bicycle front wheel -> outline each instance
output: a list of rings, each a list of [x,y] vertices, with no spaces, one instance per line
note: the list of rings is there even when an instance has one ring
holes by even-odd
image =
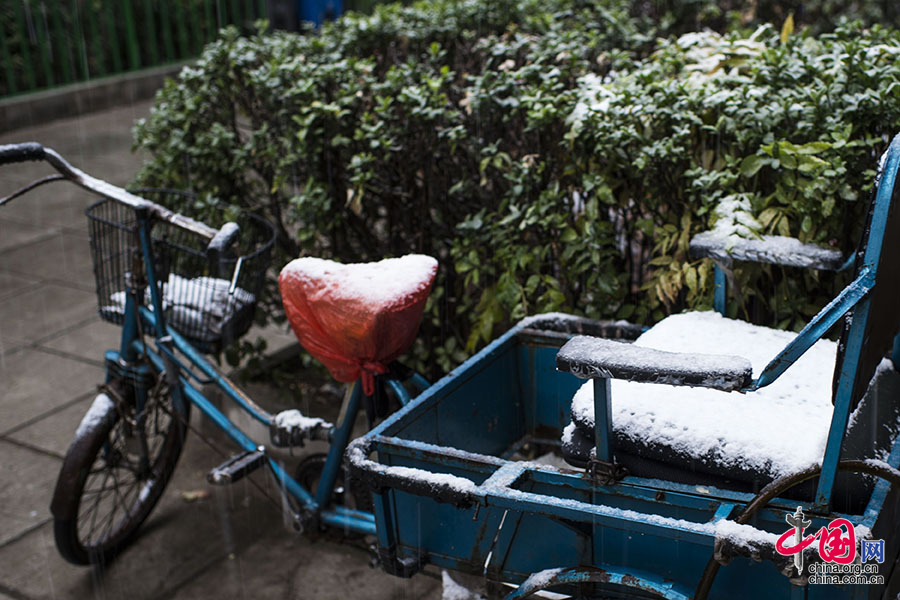
[[[148,392],[143,414],[136,414],[135,389],[120,382],[113,382],[111,393],[98,395],[82,422],[63,462],[51,505],[56,545],[63,558],[74,564],[105,564],[127,545],[158,501],[171,476],[181,452],[187,430],[189,405],[175,406],[168,389],[165,375],[161,374]]]

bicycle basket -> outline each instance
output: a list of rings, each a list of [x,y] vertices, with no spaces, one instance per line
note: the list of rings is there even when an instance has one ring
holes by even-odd
[[[240,228],[239,245],[240,266],[234,289],[230,289],[234,272],[238,264],[238,257],[223,257],[217,265],[211,265],[206,254],[207,240],[165,222],[154,220],[151,231],[155,270],[162,285],[163,310],[167,325],[205,352],[217,352],[244,334],[252,324],[256,301],[262,291],[275,237],[274,226],[253,213],[242,211],[235,220]],[[102,319],[117,324],[124,322],[126,292],[125,275],[135,269],[135,260],[142,261],[137,233],[137,219],[133,209],[103,198],[86,209],[100,315]],[[183,205],[194,195],[170,190],[137,190],[140,196],[166,206]],[[145,293],[144,305],[151,306],[149,288]]]

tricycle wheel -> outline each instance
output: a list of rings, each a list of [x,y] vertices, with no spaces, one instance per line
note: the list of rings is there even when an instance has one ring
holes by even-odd
[[[189,405],[175,406],[169,391],[165,375],[160,375],[147,394],[143,416],[136,415],[135,388],[120,382],[113,382],[97,397],[82,421],[63,462],[51,505],[57,548],[64,559],[75,564],[103,564],[109,561],[128,544],[159,499],[170,478],[181,452],[187,430]]]

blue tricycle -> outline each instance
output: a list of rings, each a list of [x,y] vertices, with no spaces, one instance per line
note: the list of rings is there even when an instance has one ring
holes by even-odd
[[[430,564],[482,577],[491,591],[522,599],[542,590],[590,598],[895,598],[900,590],[900,442],[900,360],[898,294],[900,290],[900,135],[882,158],[877,187],[858,252],[846,260],[836,251],[777,236],[741,240],[711,231],[692,240],[692,254],[716,263],[715,311],[673,315],[646,331],[626,323],[604,323],[558,314],[526,318],[348,448],[351,470],[372,489],[380,563],[390,572],[405,577]],[[756,261],[794,267],[853,271],[851,282],[798,334],[759,327],[722,316],[733,261]],[[839,343],[822,337],[840,326]]]

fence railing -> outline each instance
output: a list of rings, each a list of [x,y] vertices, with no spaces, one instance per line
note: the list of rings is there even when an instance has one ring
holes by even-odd
[[[235,25],[248,32],[257,19],[267,18],[287,7],[292,19],[300,18],[319,22],[323,18],[340,15],[342,7],[350,10],[371,9],[374,0],[284,0],[0,0],[0,98],[184,60],[199,55],[204,45],[213,40],[222,26]]]
[[[183,60],[198,55],[204,44],[214,39],[219,28],[233,24],[244,28],[267,15],[266,0],[1,0],[0,5],[0,61],[3,71],[0,80],[0,96],[12,95]]]

